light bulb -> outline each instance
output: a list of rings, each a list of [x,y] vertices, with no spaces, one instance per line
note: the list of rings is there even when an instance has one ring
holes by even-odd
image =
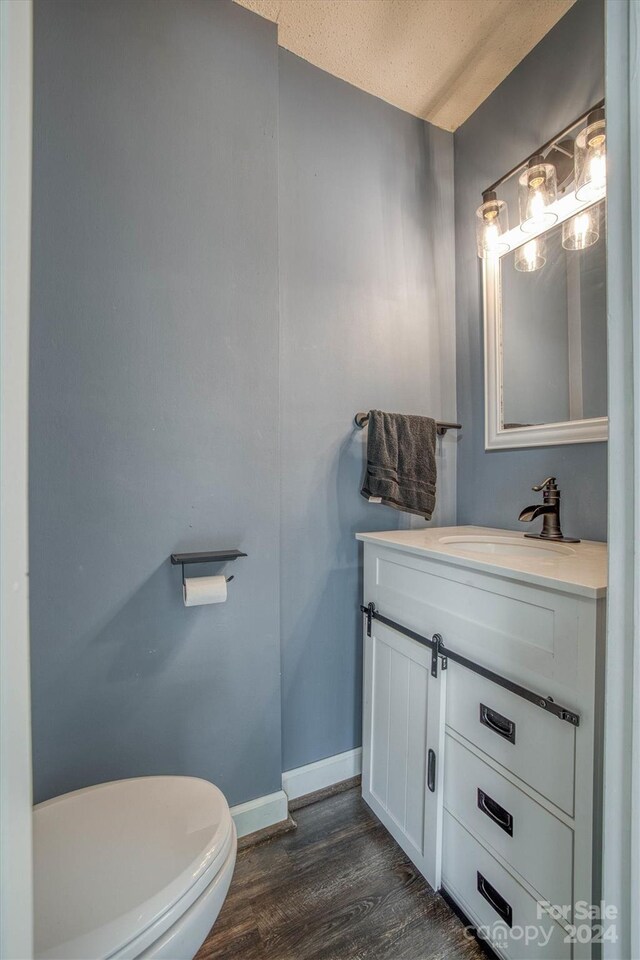
[[[503,201],[497,199],[495,192],[487,190],[483,195],[483,202],[476,212],[476,232],[478,256],[482,259],[499,255],[508,251],[509,247],[502,239],[502,235],[508,231],[508,215],[507,204]]]
[[[603,154],[594,154],[591,158],[589,164],[589,177],[594,191],[599,191],[604,189],[606,185],[606,156]]]
[[[531,240],[520,246],[515,252],[515,269],[521,272],[532,273],[542,268],[546,262],[546,247],[544,239],[540,237]]]
[[[523,254],[524,252],[524,259],[527,267],[530,271],[535,269],[538,256],[538,248],[535,241],[529,241],[524,247]]]
[[[485,248],[488,253],[496,254],[498,247],[498,239],[499,235],[497,227],[495,223],[488,223],[485,229],[484,239],[485,243]]]
[[[530,217],[536,222],[540,222],[542,216],[543,216],[545,205],[545,200],[542,194],[539,190],[535,190],[530,194],[529,211]]]
[[[572,250],[582,250],[597,242],[599,238],[600,222],[600,208],[601,204],[597,204],[563,223],[562,234],[562,244],[565,249]]]
[[[542,155],[536,155],[529,160],[527,167],[519,178],[519,200],[521,228],[525,233],[535,233],[556,222],[558,216],[554,211],[547,209],[555,202],[557,194],[556,171],[553,164],[545,163]]]
[[[585,240],[587,235],[589,224],[589,218],[585,213],[574,217],[574,236],[576,240],[576,245],[582,247],[585,245]]]
[[[583,201],[596,198],[602,195],[606,189],[606,123],[603,109],[599,108],[588,115],[586,127],[577,137],[575,146],[574,175],[576,186],[576,199]]]

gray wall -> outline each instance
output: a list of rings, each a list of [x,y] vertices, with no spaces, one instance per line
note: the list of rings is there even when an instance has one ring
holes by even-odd
[[[281,768],[279,595],[277,152],[277,51],[275,26],[229,2],[142,0],[41,0],[35,4],[35,81],[31,379],[31,602],[35,800],[110,778],[159,773],[189,774],[213,779],[233,803],[280,789]],[[171,551],[240,547],[250,556],[236,563],[227,606],[184,609],[179,570],[167,562]]]
[[[607,447],[605,443],[562,446],[516,451],[484,451],[483,348],[480,263],[475,250],[474,213],[481,200],[482,190],[604,95],[604,12],[601,0],[580,0],[477,110],[455,133],[456,297],[458,415],[464,427],[458,449],[458,521],[518,529],[525,529],[516,519],[521,508],[537,499],[529,488],[550,474],[556,474],[563,492],[564,533],[600,540],[606,539]]]
[[[354,531],[414,524],[403,514],[364,502],[358,495],[366,434],[351,427],[355,411],[375,406],[455,418],[455,361],[452,138],[281,51],[279,89],[276,27],[227,0],[77,0],[39,0],[35,7],[35,78],[31,397],[31,592],[35,799],[107,779],[157,773],[191,774],[213,779],[233,804],[280,789],[280,771],[360,744],[360,647],[358,551]],[[226,606],[184,609],[179,570],[167,562],[171,551],[239,546],[250,555],[226,570],[235,574]],[[455,435],[442,443],[440,498],[434,522],[447,522],[455,513]],[[285,694],[280,697],[280,609]],[[278,181],[278,99],[281,114]],[[281,761],[281,722],[286,756]]]
[[[408,526],[408,515],[365,501],[359,494],[367,432],[352,428],[354,412],[375,407],[455,419],[455,356],[453,298],[453,136],[401,112],[281,50],[279,208],[281,352],[282,505],[281,590],[284,770],[353,748],[361,743],[361,618],[356,609],[362,592],[355,531]],[[432,523],[452,522],[455,514],[455,433],[440,445],[438,509]]]

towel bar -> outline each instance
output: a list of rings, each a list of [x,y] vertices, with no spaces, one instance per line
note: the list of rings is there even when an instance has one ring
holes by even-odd
[[[462,425],[458,423],[441,422],[437,421],[436,424],[436,428],[437,435],[441,437],[445,435],[449,429],[462,429]],[[359,412],[355,414],[354,422],[358,428],[364,428],[368,422],[369,414],[364,412]]]

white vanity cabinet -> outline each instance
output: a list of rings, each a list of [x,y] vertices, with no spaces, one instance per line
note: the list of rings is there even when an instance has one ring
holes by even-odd
[[[500,955],[510,958],[591,958],[593,945],[582,942],[590,931],[574,905],[599,903],[600,776],[606,545],[591,543],[554,547],[513,532],[461,527],[358,535],[364,542],[364,606],[374,603],[376,614],[364,632],[363,797],[433,887],[444,888]],[[439,655],[419,640],[442,636]],[[561,909],[554,919],[539,908],[543,901]],[[572,937],[573,920],[580,929]]]

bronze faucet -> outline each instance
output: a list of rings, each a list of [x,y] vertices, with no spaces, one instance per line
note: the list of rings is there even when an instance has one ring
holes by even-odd
[[[533,491],[538,492],[543,491],[543,504],[529,506],[522,510],[519,516],[519,521],[530,522],[540,516],[544,516],[542,531],[538,534],[527,533],[524,537],[575,543],[581,542],[576,539],[564,537],[560,525],[560,499],[561,493],[556,483],[556,477],[548,477],[542,484],[532,486]]]

